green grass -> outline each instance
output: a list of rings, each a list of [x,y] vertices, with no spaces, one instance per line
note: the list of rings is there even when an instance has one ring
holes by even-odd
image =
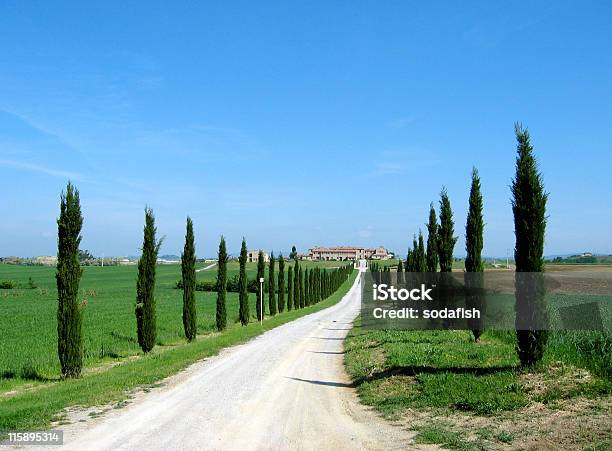
[[[56,322],[57,300],[54,275],[55,268],[0,265],[0,279],[13,279],[21,286],[32,276],[38,288],[34,289],[20,288],[12,290],[0,290],[0,328],[3,332],[2,343],[0,347],[0,376],[30,380],[57,379],[60,374],[56,345]],[[134,309],[136,293],[134,288],[138,269],[134,266],[112,267],[84,267],[80,298],[88,300],[84,312],[84,355],[86,368],[105,360],[119,358],[138,353]],[[180,268],[177,264],[157,267],[156,297],[158,329],[158,344],[170,344],[182,341],[184,337],[182,322],[182,292],[173,288],[175,283],[180,277]],[[215,293],[198,293],[196,297],[198,312],[198,329],[200,333],[212,332],[214,325]],[[228,310],[231,321],[238,310],[236,293],[228,293]],[[250,297],[254,307],[255,296]]]
[[[172,288],[180,273],[180,266],[158,266],[158,278],[156,288],[159,346],[150,354],[143,357],[137,345],[134,312],[136,267],[86,267],[82,283],[86,295],[89,290],[96,290],[96,296],[89,295],[84,327],[86,358],[85,376],[77,380],[60,381],[55,339],[55,325],[56,299],[53,288],[53,269],[42,267],[24,267],[0,265],[0,279],[4,277],[20,281],[33,277],[39,286],[49,290],[47,294],[34,290],[19,289],[0,297],[0,328],[3,332],[0,350],[0,419],[0,429],[23,429],[43,427],[63,408],[74,405],[95,405],[124,399],[126,391],[143,385],[152,384],[202,358],[215,354],[222,348],[245,341],[265,331],[309,313],[325,308],[339,301],[354,279],[356,273],[335,293],[327,299],[314,306],[268,318],[261,327],[256,321],[244,328],[232,321],[238,313],[237,295],[228,293],[228,315],[231,320],[228,330],[221,334],[213,334],[215,307],[215,293],[197,293],[199,335],[196,342],[185,344],[182,328],[182,293]],[[252,314],[255,319],[255,295],[250,295]],[[2,392],[17,390],[17,394],[2,398]],[[105,362],[123,362],[115,367],[105,366]],[[137,359],[124,359],[134,355]],[[198,277],[208,272],[198,272]],[[248,270],[254,274],[254,266]],[[28,390],[19,390],[24,385]]]
[[[417,443],[436,443],[452,449],[480,449],[488,443],[497,446],[514,441],[515,433],[500,429],[499,417],[510,418],[534,402],[541,403],[551,409],[561,408],[573,399],[579,397],[592,400],[593,409],[598,410],[599,402],[612,394],[612,382],[609,364],[612,339],[611,334],[592,332],[557,332],[551,334],[545,358],[537,368],[529,370],[520,367],[516,354],[514,334],[509,332],[486,332],[477,345],[468,331],[424,331],[364,330],[358,321],[345,341],[345,367],[354,381],[362,402],[375,408],[388,418],[399,419],[404,415],[416,415],[418,432],[415,439]],[[482,428],[470,435],[458,418],[468,415],[483,418],[480,424],[497,424],[497,429]],[[455,426],[439,421],[454,418]]]
[[[14,280],[18,287],[14,289],[0,290],[0,329],[2,336],[0,347],[0,393],[4,387],[15,385],[6,379],[17,379],[29,381],[53,380],[61,376],[56,346],[56,322],[57,300],[55,284],[55,267],[5,265],[0,263],[0,280]],[[105,360],[111,360],[137,354],[140,350],[136,338],[135,307],[137,266],[104,267],[85,267],[80,287],[80,298],[87,301],[84,317],[84,354],[86,367],[94,366]],[[180,278],[180,265],[158,265],[155,296],[157,305],[158,345],[169,345],[181,342],[185,339],[182,322],[182,291],[174,288],[175,284]],[[203,334],[213,332],[215,325],[216,292],[195,292],[198,316],[198,333]],[[238,293],[227,293],[228,322],[232,322],[238,318]],[[215,280],[217,271],[215,267],[197,273],[198,280]],[[339,266],[342,262],[300,262],[305,268],[319,265],[328,267]],[[231,261],[228,266],[228,278],[239,273],[239,263]],[[251,317],[256,318],[255,302],[256,296],[252,293],[249,297]],[[247,264],[248,278],[256,277],[256,263]],[[30,289],[28,283],[30,277],[38,288]]]
[[[527,400],[517,381],[518,361],[512,345],[503,341],[485,339],[482,344],[475,346],[469,333],[462,331],[364,331],[357,327],[350,333],[345,346],[346,351],[345,360],[348,372],[356,382],[363,401],[378,408],[384,413],[392,416],[407,408],[446,408],[463,411],[471,411],[481,414],[492,414],[501,410],[515,409],[526,404]]]
[[[415,437],[415,443],[420,444],[438,444],[447,449],[469,450],[478,449],[478,447],[471,443],[465,440],[462,433],[450,430],[441,425],[433,425],[419,428]]]
[[[516,356],[513,334],[498,332],[485,332],[479,344],[474,344],[470,331],[387,331],[363,330],[358,325],[350,332],[345,345],[345,364],[349,373],[355,381],[362,399],[367,404],[375,406],[384,413],[392,416],[408,408],[436,408],[487,415],[523,407],[532,399],[519,379],[526,371],[520,367]],[[609,368],[602,369],[601,359],[609,359],[610,337],[595,333],[552,333],[542,367],[543,373],[548,365],[558,362],[559,369],[550,378],[561,377],[563,372],[575,367],[590,369],[594,376],[588,383],[565,387],[551,382],[547,392],[538,395],[540,400],[565,399],[577,395],[596,396],[612,393],[612,381],[609,377]],[[594,341],[584,338],[594,336],[607,343],[589,347],[585,354],[576,346],[577,336],[588,344]]]

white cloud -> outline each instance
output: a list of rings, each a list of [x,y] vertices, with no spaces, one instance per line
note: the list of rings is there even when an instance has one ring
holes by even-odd
[[[30,171],[43,173],[52,176],[70,179],[70,180],[83,181],[84,177],[77,173],[60,170],[55,169],[42,166],[21,161],[0,159],[0,165],[8,166],[19,169]]]

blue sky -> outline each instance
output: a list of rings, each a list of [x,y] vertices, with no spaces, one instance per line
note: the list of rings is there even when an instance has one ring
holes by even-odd
[[[546,251],[548,255],[581,251],[612,252],[610,175],[612,171],[612,4],[608,2],[410,2],[406,1],[266,2],[40,2],[4,1],[0,7],[0,182],[4,205],[0,231],[0,255],[55,254],[59,194],[69,178],[80,188],[84,213],[83,246],[98,255],[136,255],[141,242],[144,205],[150,205],[156,213],[159,233],[167,237],[161,253],[180,253],[187,213],[194,218],[199,255],[215,255],[220,233],[226,235],[231,252],[237,252],[243,234],[251,246],[286,251],[295,243],[302,251],[313,245],[349,244],[384,245],[404,254],[414,234],[426,221],[430,202],[438,200],[440,187],[447,186],[455,214],[458,243],[454,253],[464,255],[464,228],[471,166],[476,164],[481,174],[485,208],[485,255],[505,256],[514,243],[509,187],[515,158],[514,121],[528,125],[550,196]]]

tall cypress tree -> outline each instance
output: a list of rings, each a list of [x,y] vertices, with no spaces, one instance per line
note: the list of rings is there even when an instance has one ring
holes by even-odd
[[[413,261],[412,253],[412,249],[410,248],[408,248],[405,264],[405,272],[412,272],[413,270],[413,265],[412,261]]]
[[[327,270],[324,268],[322,268],[322,300],[326,299],[327,297]]]
[[[275,258],[273,252],[271,254],[269,265],[268,286],[268,300],[270,315],[273,316],[277,313],[276,294],[276,289],[275,284],[276,280],[275,271]]]
[[[294,269],[294,285],[293,287],[294,291],[294,295],[293,299],[294,309],[296,309],[301,308],[300,301],[300,293],[299,272],[300,268],[297,260],[295,260]]]
[[[60,215],[57,221],[58,229],[58,253],[56,279],[58,298],[57,323],[58,339],[58,353],[63,377],[69,378],[78,377],[81,372],[83,364],[82,321],[82,307],[78,301],[78,293],[80,280],[82,273],[79,260],[79,247],[81,240],[81,230],[83,221],[78,190],[69,182],[65,192],[61,193],[60,210]]]
[[[305,269],[304,274],[304,305],[309,307],[310,303],[310,292],[309,273],[310,273],[309,269]]]
[[[308,301],[308,305],[310,305],[314,304],[314,292],[313,273],[315,271],[311,268],[308,272],[308,278],[307,276],[308,286],[308,295],[307,299]]]
[[[288,266],[287,289],[287,310],[290,311],[293,309],[294,302],[293,273],[293,268],[290,264],[290,262],[289,262]]]
[[[285,310],[285,288],[284,265],[284,259],[281,253],[278,260],[279,264],[278,285],[278,312],[281,313]]]
[[[430,204],[429,220],[427,226],[428,234],[426,254],[427,268],[427,272],[433,273],[437,271],[438,263],[438,227],[435,209],[433,203]]]
[[[413,245],[412,249],[408,252],[409,257],[408,261],[409,265],[409,272],[419,272],[419,255],[418,242],[415,234],[413,237]]]
[[[142,254],[138,264],[137,295],[136,313],[138,341],[141,348],[145,353],[150,352],[155,345],[156,339],[156,308],[154,295],[157,257],[162,240],[156,240],[156,234],[155,219],[152,211],[148,206],[145,210],[145,221]]]
[[[516,279],[515,307],[516,311],[517,337],[517,352],[522,365],[529,366],[537,363],[543,356],[549,333],[544,330],[548,320],[546,310],[544,281],[541,273],[545,270],[543,256],[546,222],[546,206],[548,195],[544,189],[542,177],[539,171],[530,141],[529,131],[516,123],[515,130],[517,142],[516,174],[511,187],[516,241],[515,245]],[[536,273],[526,276],[519,273]],[[528,327],[524,324],[539,325]]]
[[[185,335],[188,341],[195,339],[197,334],[197,318],[195,300],[196,276],[195,265],[196,261],[194,237],[192,219],[187,217],[186,232],[184,249],[181,258],[181,267],[183,287],[183,313],[182,317],[183,321]]]
[[[468,321],[476,341],[478,341],[482,333],[482,317],[484,305],[482,297],[479,289],[483,287],[483,281],[480,274],[471,274],[484,272],[484,265],[482,258],[484,224],[483,217],[483,200],[480,185],[480,180],[477,169],[473,167],[469,201],[469,209],[466,223],[465,234],[466,238],[465,281],[466,287],[473,288],[473,292],[468,294],[466,301],[468,308],[477,308],[481,313],[481,318],[475,318]]]
[[[216,312],[216,326],[218,331],[221,331],[225,329],[227,324],[226,301],[227,273],[227,262],[228,258],[224,236],[221,236],[218,252],[218,266],[216,287],[217,291]]]
[[[398,263],[396,276],[397,280],[398,288],[405,283],[404,271],[404,267],[403,263],[401,259],[399,259]]]
[[[315,288],[316,298],[315,302],[320,302],[322,298],[321,297],[321,287],[320,268],[317,267],[315,273]]]
[[[427,266],[426,255],[425,251],[424,240],[421,230],[419,230],[416,265],[417,272],[423,273],[427,271]]]
[[[300,266],[299,271],[299,302],[300,308],[304,308],[305,306],[305,300],[304,279],[304,273],[302,268]]]
[[[248,292],[248,281],[246,272],[247,254],[247,248],[245,239],[243,237],[239,261],[240,268],[239,279],[239,319],[242,325],[245,326],[249,323],[249,315]]]
[[[262,321],[263,317],[265,317],[265,307],[264,294],[262,288],[263,286],[260,282],[261,278],[265,278],[265,261],[263,251],[260,250],[258,254],[257,271],[256,282],[257,280],[256,303],[256,312],[258,321]]]
[[[453,216],[450,202],[447,191],[443,188],[440,195],[440,223],[438,231],[438,248],[439,256],[440,272],[451,272],[452,270],[454,245],[455,246],[457,239],[454,235],[454,227]]]

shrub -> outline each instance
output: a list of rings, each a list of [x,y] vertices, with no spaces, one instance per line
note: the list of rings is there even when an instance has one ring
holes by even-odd
[[[16,288],[16,282],[12,280],[3,280],[1,281],[0,282],[0,289],[12,289]]]

